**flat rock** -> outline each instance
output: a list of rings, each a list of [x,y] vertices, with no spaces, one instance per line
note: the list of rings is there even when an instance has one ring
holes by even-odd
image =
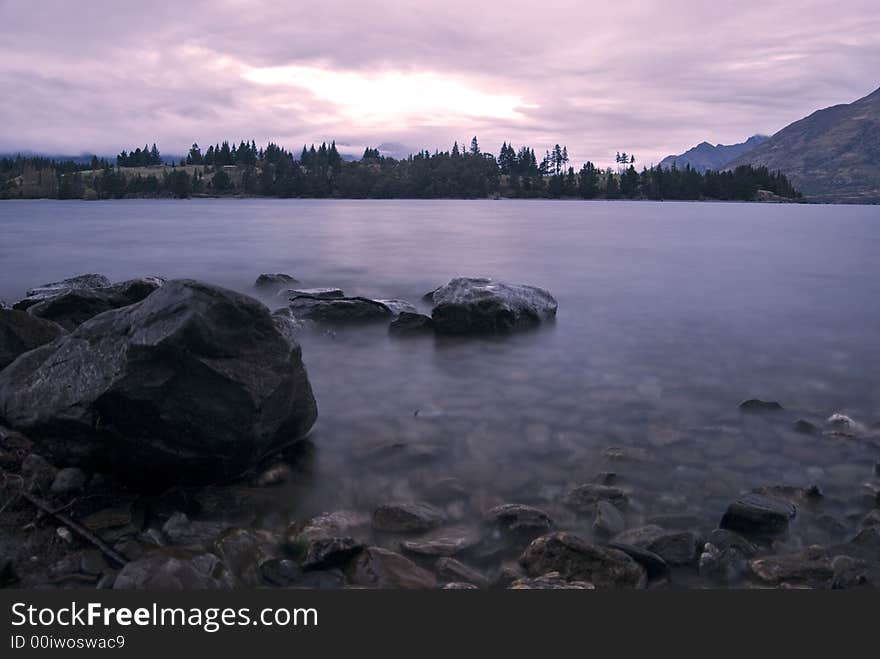
[[[608,547],[623,552],[631,558],[645,569],[648,577],[652,579],[658,578],[667,574],[669,567],[666,561],[660,556],[655,553],[641,547],[630,544],[618,542],[609,542]]]
[[[737,532],[748,536],[771,537],[785,534],[788,528],[789,521],[795,517],[797,510],[795,505],[783,499],[756,493],[751,493],[743,496],[730,504],[719,525],[722,528]]]
[[[5,309],[0,309],[0,371],[15,360],[19,355],[51,342],[65,333],[64,329],[55,323],[38,318],[21,310]]]
[[[401,548],[404,552],[416,555],[430,557],[450,557],[461,553],[475,546],[478,542],[476,538],[468,534],[453,535],[446,533],[433,537],[414,540],[406,540],[401,542]]]
[[[189,280],[169,281],[139,303],[102,313],[52,343],[26,353],[0,373],[0,414],[12,427],[26,433],[45,454],[69,466],[112,465],[113,472],[132,480],[215,481],[237,475],[268,454],[301,439],[315,421],[317,410],[299,348],[279,332],[264,304],[235,292]]]
[[[290,302],[290,308],[295,317],[310,320],[321,323],[357,323],[390,320],[393,315],[390,309],[382,303],[366,298],[359,297],[327,298],[301,295],[293,298]]]
[[[408,301],[397,299],[378,299],[375,301],[387,306],[395,318],[404,313],[415,314],[418,314],[418,309]]]
[[[358,586],[383,589],[434,589],[437,585],[436,577],[430,572],[420,567],[409,559],[395,552],[379,547],[369,547],[357,556],[349,568],[349,577],[352,584]]]
[[[487,588],[489,585],[489,579],[483,574],[477,570],[468,566],[456,559],[449,557],[443,557],[438,559],[435,565],[436,572],[441,580],[451,582],[463,582],[470,583],[480,588]]]
[[[497,532],[503,537],[514,542],[529,542],[533,539],[548,532],[554,528],[554,523],[550,516],[543,510],[528,505],[508,503],[491,508],[484,516],[484,522],[493,530]]]
[[[618,550],[589,544],[578,536],[563,531],[535,538],[518,560],[530,577],[536,577],[552,572],[558,572],[563,579],[593,583],[597,588],[643,588],[646,583],[646,571],[628,555]]]
[[[446,515],[439,509],[429,504],[421,502],[397,502],[382,505],[375,509],[372,516],[372,524],[374,529],[385,532],[398,533],[417,533],[427,531],[443,524],[446,520]]]
[[[558,303],[548,291],[532,286],[512,285],[483,278],[458,277],[431,292],[430,300],[434,305],[432,316],[436,332],[447,334],[487,334],[506,333],[516,329],[531,327],[556,316]]]
[[[329,287],[317,288],[288,288],[284,290],[279,294],[291,300],[297,297],[308,297],[324,299],[336,299],[345,297],[343,290],[339,288]]]

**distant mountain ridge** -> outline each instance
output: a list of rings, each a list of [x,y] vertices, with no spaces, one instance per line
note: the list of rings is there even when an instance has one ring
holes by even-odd
[[[718,170],[723,168],[726,164],[759,146],[770,138],[763,135],[752,135],[745,142],[731,145],[717,144],[713,145],[705,141],[681,154],[668,156],[660,162],[660,166],[668,169],[674,166],[679,169],[684,169],[687,165],[703,174],[706,170]]]
[[[739,165],[750,164],[784,172],[806,198],[812,201],[880,203],[880,88],[872,93],[851,103],[832,106],[815,112],[775,133],[769,140],[726,164],[724,168],[733,168]]]

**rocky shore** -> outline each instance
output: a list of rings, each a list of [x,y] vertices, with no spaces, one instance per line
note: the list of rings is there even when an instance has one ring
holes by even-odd
[[[771,483],[745,492],[731,491],[723,515],[646,514],[646,502],[657,495],[625,478],[639,456],[618,448],[605,451],[618,467],[579,483],[550,484],[540,506],[529,491],[510,501],[482,499],[453,477],[425,483],[425,498],[393,498],[368,507],[292,517],[273,504],[283,483],[296,482],[316,447],[309,435],[318,413],[298,339],[305,332],[369,323],[385,323],[391,336],[505,334],[553,321],[557,310],[555,298],[539,288],[461,277],[426,294],[430,316],[408,301],[347,296],[341,289],[304,287],[288,274],[264,274],[255,282],[255,294],[277,301],[274,311],[251,297],[196,281],[149,278],[113,283],[99,275],[85,275],[35,288],[13,306],[0,307],[0,586],[29,588],[265,588],[578,589],[691,587],[696,588],[847,588],[880,586],[880,461],[870,468],[854,465],[847,517],[818,483]],[[738,413],[789,425],[792,434],[860,443],[880,459],[880,429],[843,415],[790,419],[780,403],[749,398]],[[816,528],[826,543],[808,543]]]

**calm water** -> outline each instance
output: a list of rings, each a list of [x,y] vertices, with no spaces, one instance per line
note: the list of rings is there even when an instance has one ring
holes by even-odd
[[[30,286],[85,272],[98,272],[117,280],[142,275],[199,278],[246,292],[260,272],[287,272],[309,286],[339,286],[349,294],[404,298],[420,304],[420,295],[456,275],[484,275],[548,288],[560,301],[557,323],[540,330],[496,340],[393,339],[382,326],[305,335],[301,342],[321,414],[314,432],[315,450],[298,485],[282,491],[277,501],[297,513],[350,506],[368,508],[387,499],[442,500],[433,484],[441,478],[458,477],[470,495],[447,510],[466,521],[488,505],[504,501],[540,504],[552,510],[567,525],[588,534],[589,521],[569,517],[556,503],[566,488],[612,470],[633,494],[633,522],[654,514],[693,512],[714,523],[732,497],[750,486],[821,483],[836,514],[859,515],[858,484],[870,479],[879,443],[796,435],[788,427],[798,416],[820,419],[840,410],[869,426],[880,420],[880,207],[782,205],[504,201],[203,201],[9,202],[0,203],[0,298],[15,300]],[[771,419],[742,417],[736,405],[749,396],[781,401],[787,410]],[[807,541],[823,531],[804,525]]]

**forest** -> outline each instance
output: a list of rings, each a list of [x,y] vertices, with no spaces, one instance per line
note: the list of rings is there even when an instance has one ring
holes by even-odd
[[[0,199],[28,198],[93,199],[218,196],[298,198],[424,198],[546,198],[684,200],[754,200],[763,194],[796,201],[801,196],[784,174],[746,165],[730,171],[709,171],[704,174],[690,168],[635,167],[636,157],[625,152],[616,154],[617,168],[601,168],[588,161],[577,170],[569,163],[568,148],[557,144],[539,159],[532,148],[504,143],[497,156],[481,149],[476,136],[465,149],[455,143],[449,151],[421,151],[399,159],[384,155],[376,148],[366,148],[359,159],[344,159],[334,142],[304,147],[298,155],[274,143],[258,148],[254,140],[210,145],[204,152],[195,142],[185,157],[170,161],[162,157],[156,145],[120,152],[113,163],[105,159],[61,160],[19,155],[0,158]]]

